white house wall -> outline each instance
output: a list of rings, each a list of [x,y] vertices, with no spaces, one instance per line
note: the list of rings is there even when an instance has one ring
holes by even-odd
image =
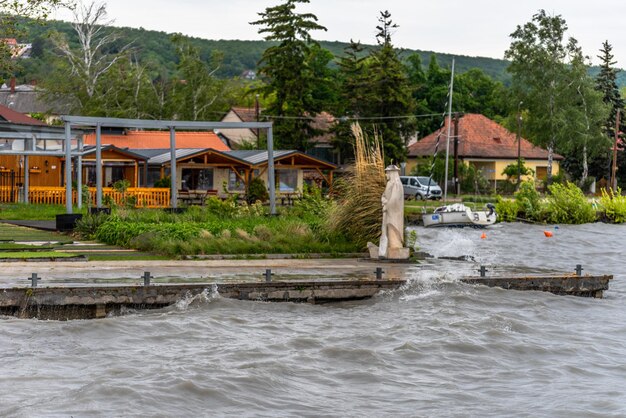
[[[250,129],[244,128],[239,129],[220,129],[219,132],[226,137],[231,140],[231,145],[235,147],[244,143],[252,143],[256,144],[257,138],[254,132]],[[243,122],[233,111],[229,111],[227,115],[222,119],[222,122]]]

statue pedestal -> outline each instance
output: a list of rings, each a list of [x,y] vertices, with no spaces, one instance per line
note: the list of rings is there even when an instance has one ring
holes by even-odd
[[[406,248],[402,247],[404,248],[389,248],[387,252],[387,259],[400,260],[404,260],[409,259],[410,253],[410,248]]]
[[[410,248],[388,248],[386,257],[379,257],[379,247],[374,244],[370,242],[367,246],[369,251],[370,259],[397,260],[408,260],[410,256]]]

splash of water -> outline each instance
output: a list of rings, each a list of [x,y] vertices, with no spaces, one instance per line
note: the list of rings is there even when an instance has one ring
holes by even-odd
[[[210,303],[222,297],[219,294],[217,284],[214,284],[209,288],[204,289],[201,293],[194,295],[188,294],[177,302],[174,306],[176,310],[181,311],[185,311],[191,307],[198,306],[202,306]]]

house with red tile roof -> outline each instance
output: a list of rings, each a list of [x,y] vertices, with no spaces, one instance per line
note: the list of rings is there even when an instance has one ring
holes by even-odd
[[[501,173],[508,165],[517,163],[518,153],[518,146],[516,135],[496,122],[480,114],[465,114],[458,121],[458,156],[461,161],[472,165],[481,172],[486,179],[494,181],[505,180],[506,176]],[[410,172],[418,163],[430,164],[429,158],[433,157],[438,137],[439,141],[438,155],[445,156],[447,134],[449,121],[447,117],[444,127],[419,140],[408,148],[407,172]],[[545,180],[547,172],[548,151],[534,145],[525,139],[521,137],[521,156],[524,160],[526,166],[534,171],[536,179]],[[552,168],[552,174],[557,175],[560,169],[559,164],[563,157],[555,153]],[[454,157],[454,138],[450,138],[449,156]],[[454,121],[450,134],[455,135]]]
[[[35,126],[49,126],[44,122],[39,120],[31,117],[27,115],[16,111],[4,105],[0,105],[0,122],[6,122],[15,124]]]

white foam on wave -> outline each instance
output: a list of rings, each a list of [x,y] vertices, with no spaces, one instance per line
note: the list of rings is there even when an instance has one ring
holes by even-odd
[[[176,310],[183,311],[188,309],[194,306],[201,306],[212,302],[220,298],[219,292],[216,284],[213,284],[211,288],[204,289],[201,293],[194,295],[189,294],[184,297],[176,302],[175,306]]]
[[[448,284],[458,282],[459,275],[452,271],[430,270],[422,270],[414,273],[407,281],[408,282],[397,291],[401,292],[400,301],[409,301],[432,298],[439,295],[444,291],[444,287]]]
[[[436,258],[466,258],[482,264],[489,264],[495,260],[498,256],[498,248],[491,239],[482,239],[481,236],[485,233],[489,236],[497,231],[493,230],[486,231],[481,229],[467,228],[435,228],[431,229],[423,229],[418,232],[418,243],[421,249]]]

